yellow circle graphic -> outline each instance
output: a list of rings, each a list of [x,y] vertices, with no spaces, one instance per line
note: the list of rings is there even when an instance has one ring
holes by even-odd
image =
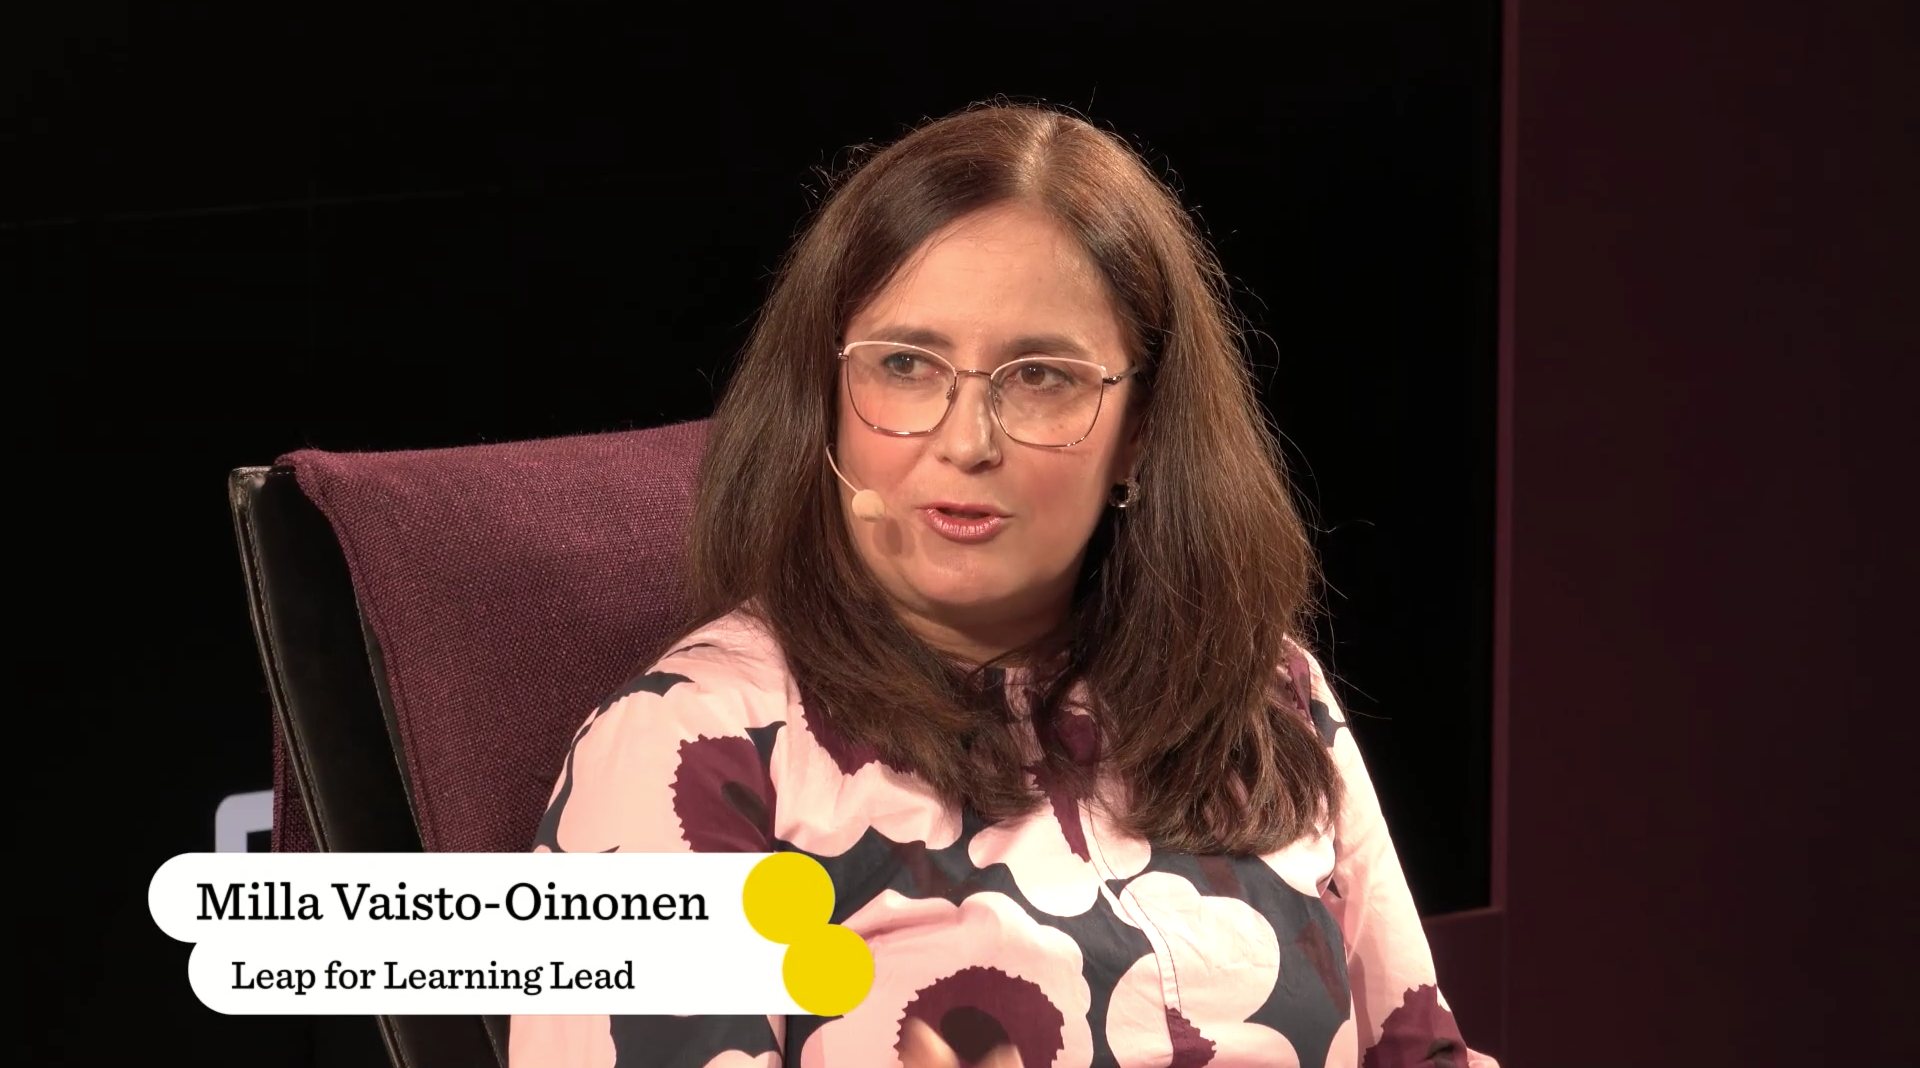
[[[862,938],[849,928],[837,925],[821,925],[792,943],[783,958],[783,978],[789,994],[802,1009],[817,1016],[840,1016],[852,1011],[865,997],[873,984],[874,964],[870,950]]]
[[[816,860],[801,853],[779,852],[764,858],[751,869],[743,889],[743,907],[747,919],[756,932],[774,943],[791,944],[828,923],[832,915],[834,892],[830,877]]]

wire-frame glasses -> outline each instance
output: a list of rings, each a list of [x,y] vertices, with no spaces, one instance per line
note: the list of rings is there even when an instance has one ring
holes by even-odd
[[[993,415],[1009,438],[1029,445],[1056,448],[1073,446],[1092,434],[1107,388],[1139,372],[1138,365],[1110,376],[1104,366],[1089,361],[1049,356],[1019,358],[988,371],[960,370],[938,354],[912,345],[881,341],[860,341],[845,345],[840,353],[850,399],[857,416],[873,430],[898,436],[925,435],[937,429],[951,411],[961,376],[987,377]]]

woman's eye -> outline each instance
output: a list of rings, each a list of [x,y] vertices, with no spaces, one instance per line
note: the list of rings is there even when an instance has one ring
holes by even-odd
[[[1021,367],[1018,371],[1016,377],[1019,385],[1030,388],[1047,388],[1063,384],[1065,376],[1057,369],[1040,364],[1029,364]]]
[[[902,377],[912,377],[919,369],[919,365],[923,362],[915,355],[908,353],[893,353],[882,358],[880,362],[882,368],[894,375]]]

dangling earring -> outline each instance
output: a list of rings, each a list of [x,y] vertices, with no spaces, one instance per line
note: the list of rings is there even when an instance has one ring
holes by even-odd
[[[1114,487],[1109,494],[1108,503],[1115,508],[1124,510],[1138,501],[1140,493],[1140,487],[1137,479],[1130,477],[1121,484]],[[1117,498],[1114,490],[1124,491]]]

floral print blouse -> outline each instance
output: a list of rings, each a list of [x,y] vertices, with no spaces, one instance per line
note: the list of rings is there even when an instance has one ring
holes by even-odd
[[[1010,1042],[1027,1068],[1497,1067],[1466,1047],[1436,983],[1430,951],[1358,750],[1317,666],[1299,652],[1278,670],[1310,714],[1344,779],[1346,800],[1331,832],[1262,857],[1200,856],[1165,851],[1121,832],[1101,809],[1050,791],[1051,804],[1019,819],[992,823],[943,803],[914,777],[840,737],[806,707],[776,643],[762,626],[738,612],[699,630],[593,713],[578,731],[536,838],[535,851],[801,851],[822,863],[835,885],[834,917],[865,937],[877,964],[869,996],[846,1016],[517,1016],[510,1025],[513,1067],[854,1068],[897,1065],[902,1022],[910,1015],[929,1023],[967,1064]],[[1093,759],[1092,718],[1074,710],[1060,732],[1077,758]],[[1000,678],[1019,711],[1018,679]]]

